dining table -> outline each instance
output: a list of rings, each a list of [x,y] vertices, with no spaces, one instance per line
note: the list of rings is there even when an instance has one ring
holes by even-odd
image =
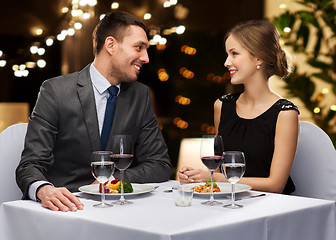
[[[230,194],[215,194],[215,199],[224,204],[212,206],[201,204],[209,198],[209,194],[194,194],[191,206],[187,207],[181,207],[175,206],[173,195],[171,191],[172,187],[179,185],[178,181],[171,180],[166,182],[146,184],[147,187],[151,185],[151,190],[135,194],[126,195],[126,199],[134,203],[126,205],[114,205],[109,208],[92,207],[100,201],[100,194],[92,194],[81,191],[75,193],[84,205],[84,209],[73,212],[52,211],[41,206],[41,203],[28,200],[19,200],[2,203],[0,207],[0,239],[9,240],[35,240],[46,239],[50,240],[69,239],[94,240],[103,239],[152,240],[150,239],[175,240],[204,240],[208,239],[215,240],[302,240],[336,240],[336,216],[335,201],[271,193],[266,193],[259,197],[250,198],[261,193],[251,190],[242,191],[236,194],[237,200],[244,207],[237,209],[231,209],[222,207],[230,202]],[[106,202],[111,202],[120,198],[110,193],[106,198]]]

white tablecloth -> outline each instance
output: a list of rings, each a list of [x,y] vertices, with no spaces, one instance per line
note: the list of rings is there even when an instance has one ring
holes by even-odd
[[[240,209],[227,209],[222,206],[208,206],[200,204],[205,198],[194,197],[192,207],[175,207],[172,193],[166,193],[162,191],[179,183],[171,181],[165,183],[161,183],[159,188],[150,193],[127,197],[135,203],[125,206],[115,205],[111,208],[99,209],[91,206],[97,202],[93,200],[80,199],[85,205],[84,210],[75,212],[54,212],[44,208],[38,203],[31,201],[16,201],[3,203],[0,208],[0,239],[8,240],[17,239],[33,240],[46,239],[50,240],[71,239],[95,240],[100,239],[134,239],[139,240],[162,239],[179,239],[183,240],[194,239],[205,240],[203,239],[256,240],[336,240],[336,223],[335,202],[330,201],[267,193],[266,196],[239,201],[245,206]],[[228,199],[224,197],[217,199],[228,204]]]

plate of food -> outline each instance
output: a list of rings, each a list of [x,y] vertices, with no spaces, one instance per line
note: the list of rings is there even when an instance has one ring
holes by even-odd
[[[155,188],[153,185],[149,184],[144,184],[130,183],[126,181],[124,183],[124,194],[125,196],[130,195],[136,195],[141,194],[148,193],[154,190]],[[120,181],[117,179],[113,181],[108,181],[108,182],[104,184],[105,195],[118,196],[120,196]],[[101,195],[101,185],[99,184],[92,184],[90,185],[86,185],[79,187],[79,191],[84,193],[96,195]]]
[[[210,193],[211,184],[210,181],[206,181],[208,182],[199,183],[185,184],[194,187],[194,195],[198,195],[200,196],[205,195],[209,195]],[[219,182],[221,183],[216,182],[218,183],[214,183],[213,188],[214,195],[219,195],[230,194],[232,191],[231,184],[226,182]],[[239,183],[235,184],[235,193],[250,191],[252,188],[251,186],[243,184],[237,184]]]

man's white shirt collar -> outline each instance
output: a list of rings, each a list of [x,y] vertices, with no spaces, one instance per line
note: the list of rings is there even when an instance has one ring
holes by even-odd
[[[101,94],[103,94],[111,85],[107,79],[95,68],[93,62],[90,66],[90,74],[92,82],[97,91]],[[120,82],[119,84],[115,86],[119,88],[119,90],[118,95],[120,91]]]

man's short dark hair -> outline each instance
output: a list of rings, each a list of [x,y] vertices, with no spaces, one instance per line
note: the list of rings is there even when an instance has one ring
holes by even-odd
[[[133,25],[140,27],[146,31],[145,25],[137,18],[132,15],[125,12],[113,12],[105,15],[103,19],[98,23],[93,32],[93,49],[95,54],[98,54],[101,50],[107,37],[110,36],[114,37],[118,41],[122,41],[127,31],[128,26]]]

